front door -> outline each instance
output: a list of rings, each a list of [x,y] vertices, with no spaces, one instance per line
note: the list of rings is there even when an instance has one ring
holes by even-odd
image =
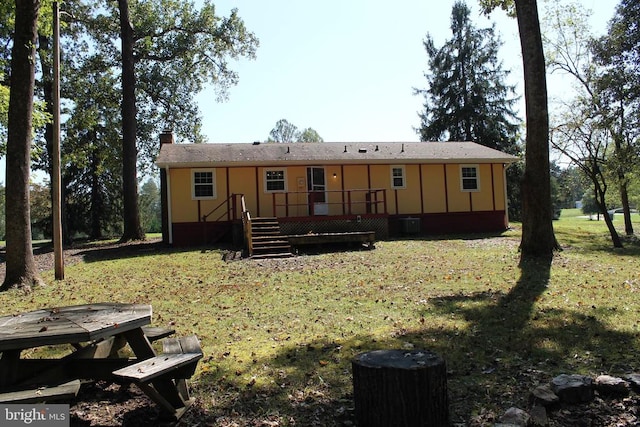
[[[307,190],[309,193],[309,211],[310,215],[328,215],[328,207],[326,203],[326,189],[325,170],[321,167],[307,167]]]

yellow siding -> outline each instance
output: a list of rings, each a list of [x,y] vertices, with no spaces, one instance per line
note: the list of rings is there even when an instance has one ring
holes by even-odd
[[[505,191],[504,166],[501,164],[494,164],[493,167],[494,187],[495,197],[495,210],[506,210]]]
[[[365,165],[348,165],[343,168],[344,178],[344,184],[345,190],[361,190],[369,188],[368,173],[368,167]],[[362,214],[366,213],[366,204],[365,193],[361,191],[351,192],[352,214]]]
[[[287,190],[291,193],[288,197],[289,205],[289,216],[304,216],[308,215],[308,202],[306,193],[307,189],[306,176],[306,167],[302,166],[286,167],[287,175]],[[284,195],[279,195],[277,199],[279,204],[282,204],[284,199]]]
[[[461,192],[460,165],[455,164],[449,165],[446,165],[446,174],[449,212],[469,212],[471,207],[470,198],[470,192]]]
[[[229,180],[229,190],[231,194],[243,194],[245,198],[245,202],[252,215],[256,215],[257,205],[255,186],[255,168],[251,167],[243,167],[237,168],[228,168]]]
[[[171,191],[171,213],[173,222],[190,222],[197,221],[197,206],[196,202],[192,200],[191,193],[191,169],[170,169],[169,180]]]
[[[422,165],[423,189],[423,204],[425,213],[435,213],[446,212],[447,207],[446,204],[447,200],[444,171],[444,165],[440,164],[433,165]]]
[[[393,200],[393,192],[391,188],[390,168],[389,165],[373,165],[370,167],[371,181],[371,188],[376,189],[384,189],[386,196],[386,207],[388,213],[394,213],[395,207]],[[378,213],[383,213],[385,206],[381,203],[377,204]],[[379,201],[383,200],[384,195],[380,192],[377,196]],[[371,208],[375,213],[375,206]]]
[[[171,213],[173,222],[197,222],[200,217],[209,213],[227,199],[226,188],[226,179],[225,168],[215,168],[216,192],[216,198],[208,200],[200,200],[198,210],[198,201],[192,198],[192,169],[188,168],[182,169],[171,169],[169,175],[171,190]],[[215,214],[211,216],[219,216]]]
[[[348,214],[347,207],[348,195],[340,190],[351,190],[352,215],[367,213],[366,192],[355,190],[384,189],[386,194],[387,212],[391,214],[410,215],[425,213],[505,210],[506,206],[504,190],[504,165],[478,164],[480,192],[461,192],[460,164],[396,165],[405,167],[406,189],[392,189],[391,169],[394,165],[333,165],[324,167],[330,216]],[[247,207],[253,216],[273,216],[273,193],[265,192],[265,170],[278,168],[252,167],[215,168],[216,198],[212,200],[201,200],[198,212],[198,201],[192,199],[192,168],[173,169],[169,171],[172,222],[197,222],[199,216],[206,215],[221,204],[232,194],[243,194]],[[288,198],[282,193],[276,193],[276,215],[293,217],[309,215],[307,188],[307,166],[286,166],[286,187]],[[219,208],[208,220],[215,220],[223,214],[224,208]],[[384,212],[384,206],[378,205],[378,213]],[[288,201],[288,211],[283,205]],[[384,197],[379,193],[378,200]]]
[[[493,177],[490,164],[482,164],[478,166],[480,179],[480,192],[471,192],[472,200],[472,211],[493,211]]]
[[[420,172],[419,165],[407,165],[404,167],[405,171],[405,177],[406,189],[400,189],[392,190],[391,194],[395,197],[393,193],[397,193],[398,213],[405,214],[417,214],[421,213],[420,188]],[[391,184],[390,165],[388,175],[389,186]]]

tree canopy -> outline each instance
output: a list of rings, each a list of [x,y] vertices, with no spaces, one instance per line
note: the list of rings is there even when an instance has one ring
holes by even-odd
[[[470,10],[464,2],[459,1],[454,4],[451,15],[451,24],[452,38],[446,41],[441,48],[436,47],[431,36],[427,35],[424,46],[428,56],[429,72],[425,73],[428,85],[427,89],[415,90],[425,98],[424,109],[420,114],[421,124],[418,132],[422,141],[447,139],[462,141],[472,141],[513,154],[519,153],[518,141],[519,120],[513,108],[517,100],[514,87],[505,83],[509,71],[504,71],[498,57],[498,51],[502,43],[496,35],[494,28],[476,28],[470,20]]]
[[[296,126],[285,119],[280,119],[270,132],[267,142],[289,143],[294,142],[322,142],[324,141],[317,131],[310,127],[303,130],[299,131],[297,126]]]
[[[62,131],[62,162],[65,205],[65,236],[79,233],[99,237],[103,232],[112,233],[122,229],[123,212],[122,121],[120,110],[122,95],[121,65],[120,38],[118,1],[98,4],[84,0],[68,0],[63,3],[61,41],[62,59],[61,86],[64,120]],[[194,97],[205,86],[212,85],[222,102],[228,95],[228,89],[240,81],[232,63],[241,58],[254,58],[258,45],[256,36],[246,29],[236,9],[227,16],[217,15],[213,2],[171,1],[130,0],[130,22],[134,30],[133,42],[135,115],[136,127],[133,155],[124,156],[132,159],[138,170],[128,178],[134,188],[138,186],[137,177],[154,175],[153,161],[157,153],[159,133],[166,129],[172,129],[177,138],[198,142],[205,141],[201,129],[201,115]],[[50,171],[50,134],[44,131],[44,120],[38,120],[38,106],[48,99],[50,90],[51,33],[46,25],[39,25],[37,66],[36,97],[34,116],[34,166],[46,172]],[[9,87],[8,63],[13,34],[3,26],[0,32],[0,74],[4,70],[3,87]],[[13,22],[14,6],[13,2],[2,2],[0,13],[9,22]],[[42,14],[50,18],[51,1],[42,1]],[[0,129],[2,125],[2,90],[0,90]]]

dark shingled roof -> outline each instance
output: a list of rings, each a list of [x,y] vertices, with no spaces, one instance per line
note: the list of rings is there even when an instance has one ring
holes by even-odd
[[[234,166],[261,165],[304,165],[311,164],[326,165],[333,164],[446,163],[511,163],[517,161],[517,157],[471,142],[415,142],[359,143],[270,143],[218,143],[196,144],[162,144],[156,163],[160,168]]]

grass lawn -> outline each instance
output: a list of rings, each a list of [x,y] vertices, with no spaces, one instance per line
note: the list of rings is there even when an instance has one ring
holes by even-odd
[[[65,281],[55,282],[51,271],[42,274],[48,285],[26,295],[17,290],[0,294],[0,314],[6,315],[44,307],[108,301],[152,303],[155,325],[173,325],[180,335],[197,334],[206,352],[191,385],[198,404],[185,417],[185,424],[200,422],[215,426],[273,425],[322,426],[353,425],[351,358],[363,351],[391,348],[426,348],[439,354],[447,361],[451,422],[464,423],[502,413],[511,406],[526,407],[531,388],[561,373],[622,375],[638,369],[640,315],[640,242],[626,238],[624,249],[613,250],[603,221],[588,220],[576,210],[565,210],[554,224],[557,237],[564,250],[556,255],[551,266],[536,262],[518,267],[519,226],[498,236],[453,236],[377,242],[375,250],[335,252],[276,260],[223,262],[221,248],[140,250],[136,256],[85,257],[83,262],[65,267]],[[615,215],[615,225],[623,232],[622,215]],[[37,349],[29,355],[35,358],[49,350]],[[640,228],[640,217],[634,213],[635,229]]]

